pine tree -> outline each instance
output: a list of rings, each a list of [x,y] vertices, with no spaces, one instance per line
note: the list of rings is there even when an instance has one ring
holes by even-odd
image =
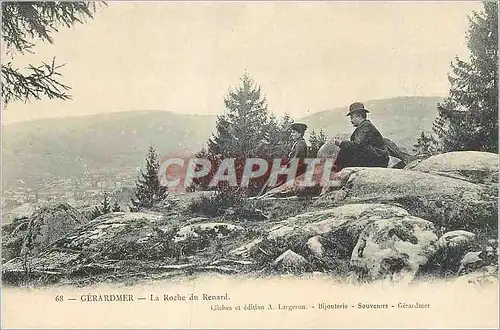
[[[142,168],[136,184],[135,199],[132,199],[132,204],[135,209],[146,208],[150,208],[155,204],[164,200],[168,194],[168,188],[160,184],[159,171],[160,165],[158,162],[158,156],[154,147],[150,145],[146,159],[146,172],[144,173]]]
[[[100,205],[95,207],[91,215],[92,219],[94,219],[102,215],[107,214],[111,212],[109,196],[107,192],[103,192],[103,199],[100,204]]]
[[[258,87],[246,71],[241,78],[241,85],[232,90],[230,89],[227,96],[223,99],[227,110],[225,113],[217,117],[216,128],[216,132],[209,141],[208,147],[208,151],[213,154],[220,154],[223,158],[232,157],[256,157],[263,152],[268,144],[266,131],[269,121],[266,98],[262,96],[260,87]]]
[[[318,143],[320,149],[328,140],[328,137],[322,129],[321,129],[319,134],[318,137]]]
[[[427,157],[433,154],[434,153],[433,142],[434,142],[432,136],[429,136],[422,132],[416,143],[413,148],[413,152],[418,156],[423,156]]]
[[[113,204],[112,208],[112,212],[121,212],[121,210],[120,206],[116,200]]]
[[[309,141],[311,145],[309,150],[308,157],[312,158],[316,157],[319,150],[327,140],[328,138],[322,129],[321,129],[319,133],[317,133],[314,131],[311,132],[309,136]]]
[[[208,175],[198,178],[194,178],[191,186],[186,188],[187,191],[204,190],[209,190],[209,184],[212,178],[221,162],[220,153],[211,152],[204,147],[202,150],[195,154],[195,158],[205,159],[211,162],[211,169]],[[198,168],[195,170],[199,170],[199,166]]]
[[[292,143],[291,138],[291,125],[294,121],[292,117],[287,113],[279,120],[273,115],[271,115],[267,126],[265,129],[266,133],[266,139],[268,142],[268,147],[265,153],[271,157],[285,157],[288,153]]]
[[[102,214],[106,214],[111,212],[110,203],[109,199],[108,194],[107,192],[104,192],[103,197],[103,199],[101,203],[101,207],[100,207]]]
[[[280,121],[273,115],[268,113],[266,97],[262,95],[260,88],[246,71],[240,79],[241,85],[229,90],[224,99],[226,111],[217,117],[216,126],[216,131],[209,140],[207,148],[198,153],[196,157],[209,159],[212,165],[212,172],[201,178],[195,179],[190,190],[199,189],[209,189],[208,185],[222,160],[226,158],[235,158],[235,168],[237,180],[241,179],[244,169],[246,158],[263,158],[268,160],[270,170],[274,158],[287,156],[290,145],[290,126],[293,120],[287,113]],[[253,190],[259,190],[258,186],[264,183],[257,180],[248,187],[247,192],[251,194]],[[215,189],[226,189],[223,184]],[[260,177],[263,181],[267,179]]]
[[[94,219],[102,215],[103,215],[99,206],[96,206],[92,212],[91,217],[93,219]]]
[[[470,53],[470,62],[465,62],[457,57],[452,65],[453,75],[448,76],[451,85],[449,96],[443,103],[438,105],[438,118],[434,121],[433,129],[438,139],[440,151],[445,152],[456,150],[472,150],[492,152],[498,153],[498,16],[498,3],[486,1],[483,4],[484,9],[481,13],[475,12],[469,17],[470,27],[467,37],[467,43]]]
[[[316,150],[316,146],[318,142],[318,138],[316,133],[313,129],[309,135],[309,137],[308,139],[310,143],[311,144],[309,148],[308,157],[310,157],[312,158],[316,156],[319,149],[318,147]]]

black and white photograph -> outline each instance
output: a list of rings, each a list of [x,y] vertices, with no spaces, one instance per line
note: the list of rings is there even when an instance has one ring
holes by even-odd
[[[498,328],[498,167],[498,1],[15,1],[2,1],[1,76],[1,214],[2,328],[461,328]]]

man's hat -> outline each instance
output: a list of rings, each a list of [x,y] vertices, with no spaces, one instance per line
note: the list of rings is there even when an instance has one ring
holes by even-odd
[[[291,125],[291,129],[300,133],[304,133],[307,129],[307,125],[302,123],[294,123]]]
[[[349,107],[349,114],[348,112],[346,116],[349,116],[354,113],[361,112],[369,113],[369,112],[365,107],[363,103],[359,102],[354,102],[356,103],[352,103]]]

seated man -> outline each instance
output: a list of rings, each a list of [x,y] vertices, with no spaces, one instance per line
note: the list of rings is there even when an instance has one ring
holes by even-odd
[[[307,125],[302,123],[293,123],[291,126],[291,136],[293,143],[291,150],[288,155],[288,160],[285,165],[287,166],[290,165],[291,161],[296,158],[298,159],[297,171],[296,172],[296,178],[305,173],[306,168],[308,166],[304,163],[304,159],[308,157],[308,150],[307,145],[304,138],[305,131],[307,130]],[[285,183],[285,179],[278,181],[278,185]]]
[[[363,103],[357,102],[350,104],[348,116],[350,116],[350,120],[352,124],[356,128],[351,136],[350,141],[343,141],[339,139],[335,139],[334,143],[341,148],[335,162],[335,171],[339,171],[344,168],[349,167],[387,167],[389,160],[389,154],[387,146],[381,134],[367,118],[368,110],[364,107]]]
[[[304,138],[305,131],[307,130],[307,125],[300,123],[293,123],[291,126],[291,136],[294,143],[288,156],[289,159],[298,158],[299,160],[299,166],[300,168],[303,164],[304,159],[308,157],[308,152],[307,145]],[[303,173],[298,174],[298,175],[302,174]]]
[[[297,166],[297,170],[295,174],[295,178],[296,178],[305,173],[307,166],[304,162],[308,155],[308,149],[307,144],[304,138],[304,135],[307,129],[307,125],[302,123],[293,123],[290,128],[291,132],[291,136],[293,144],[287,158],[281,160],[282,164],[282,167],[288,167],[294,159],[298,160]],[[276,181],[275,185],[270,188],[274,188],[280,186],[286,183],[287,181],[293,179],[283,175],[277,175]],[[271,180],[270,176],[267,181],[264,185],[259,194],[259,196],[261,195],[269,188],[268,185]],[[269,168],[271,168],[273,164],[269,164]]]

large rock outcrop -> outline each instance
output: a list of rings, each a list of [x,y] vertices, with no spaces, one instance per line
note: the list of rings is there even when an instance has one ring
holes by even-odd
[[[84,226],[80,227],[62,239],[57,243],[57,247],[81,251],[84,250],[98,254],[105,251],[105,248],[117,243],[128,242],[134,242],[140,244],[146,242],[154,233],[156,228],[165,229],[161,226],[157,226],[162,219],[161,215],[142,213],[139,212],[133,213],[113,212],[99,217],[93,220]],[[93,254],[96,258],[102,256]]]
[[[413,280],[420,268],[425,265],[435,252],[437,238],[433,224],[423,219],[408,216],[401,219],[390,219],[378,220],[368,225],[362,232],[352,253],[351,265],[359,279],[371,281],[371,280],[386,279],[409,282]]]
[[[239,255],[252,256],[262,264],[268,264],[288,251],[303,257],[308,261],[307,269],[328,270],[346,274],[349,269],[355,272],[358,279],[371,280],[384,278],[389,272],[393,279],[406,278],[413,278],[421,265],[427,264],[427,259],[434,253],[437,237],[434,231],[434,226],[431,222],[412,216],[405,210],[395,206],[380,204],[349,204],[338,207],[304,213],[290,218],[277,224],[266,232],[262,239],[250,242],[233,251]],[[374,264],[381,264],[374,268]]]
[[[450,176],[458,178],[463,178],[472,182],[479,183],[494,183],[498,182],[499,161],[499,155],[494,153],[471,151],[458,151],[435,155],[423,160],[409,169],[416,171]]]
[[[415,171],[381,168],[347,168],[338,173],[338,179],[332,186],[323,188],[323,196],[315,202],[318,206],[354,203],[384,203],[398,205],[407,210],[411,215],[423,218],[432,222],[440,227],[444,227],[448,230],[471,230],[482,228],[489,231],[497,227],[497,191],[491,187],[476,184],[457,179]]]
[[[430,259],[428,264],[424,267],[427,274],[437,274],[441,276],[455,275],[459,271],[460,262],[467,252],[479,247],[476,236],[476,234],[462,230],[457,230],[448,232],[441,236],[437,242],[437,251]]]
[[[126,259],[132,254],[148,253],[140,248],[160,230],[160,234],[163,228],[154,225],[163,218],[158,215],[139,213],[126,213],[118,212],[104,215],[86,223],[76,223],[72,226],[67,228],[63,235],[51,236],[53,241],[50,246],[35,245],[30,251],[24,251],[17,262],[9,263],[3,270],[21,269],[21,259],[27,258],[30,269],[47,270],[58,270],[69,269],[74,265],[92,260],[121,259]],[[41,241],[35,235],[34,242]],[[25,243],[23,250],[29,246]],[[36,228],[37,220],[32,227]]]
[[[136,212],[116,212],[103,215],[87,223],[80,225],[44,249],[38,249],[27,255],[22,255],[16,259],[10,260],[3,268],[3,273],[12,274],[23,272],[27,265],[31,272],[46,272],[69,275],[84,269],[87,273],[92,270],[111,270],[124,262],[133,262],[159,264],[169,264],[173,270],[181,257],[193,256],[205,250],[210,246],[215,246],[221,241],[236,237],[243,232],[243,227],[224,223],[201,223],[198,218],[186,221],[191,225],[180,227],[175,223],[173,218],[166,218],[161,214]],[[213,252],[208,251],[209,254],[213,256]]]
[[[2,226],[2,260],[4,263],[22,255],[27,256],[35,255],[49,246],[53,244],[59,239],[87,221],[78,211],[68,204],[64,203],[50,203],[52,204],[39,205],[29,217],[17,218],[11,223]]]
[[[58,203],[56,204],[42,206],[29,217],[26,228],[26,232],[23,244],[23,253],[35,253],[45,248],[70,232],[77,227],[88,221],[73,207],[66,203]]]

